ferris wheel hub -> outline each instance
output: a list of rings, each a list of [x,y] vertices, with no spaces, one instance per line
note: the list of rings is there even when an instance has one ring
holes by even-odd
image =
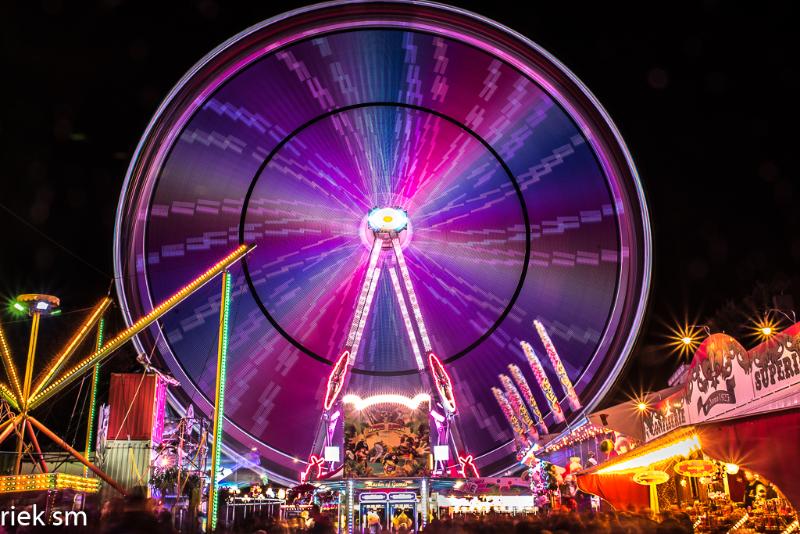
[[[367,222],[370,229],[374,232],[401,232],[407,228],[409,222],[407,212],[401,208],[385,207],[378,207],[371,209],[367,217]]]

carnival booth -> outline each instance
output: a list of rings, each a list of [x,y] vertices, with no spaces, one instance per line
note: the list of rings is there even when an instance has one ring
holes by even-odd
[[[504,477],[502,478],[479,478],[459,480],[455,482],[450,490],[441,490],[433,494],[432,499],[433,505],[432,509],[437,510],[438,517],[451,517],[461,514],[481,515],[491,513],[513,515],[531,513],[535,511],[534,497],[531,492],[529,482],[521,478]]]
[[[584,491],[601,497],[617,508],[634,507],[656,509],[675,506],[692,513],[701,529],[728,524],[732,518],[742,522],[737,528],[747,525],[768,529],[786,529],[797,519],[792,506],[800,503],[800,468],[793,459],[800,441],[800,326],[799,322],[748,351],[736,340],[724,334],[712,334],[698,348],[680,387],[662,396],[662,400],[644,408],[622,405],[591,415],[590,420],[603,417],[613,429],[617,424],[631,427],[631,420],[638,419],[645,443],[629,453],[612,458],[578,474],[578,485]],[[608,410],[618,414],[627,409],[629,417],[608,418]]]

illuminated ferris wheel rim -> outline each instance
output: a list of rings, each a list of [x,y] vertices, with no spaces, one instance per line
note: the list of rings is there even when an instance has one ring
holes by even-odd
[[[628,317],[626,325],[630,333],[615,351],[618,356],[611,370],[604,375],[604,383],[584,409],[591,410],[612,385],[629,355],[642,321],[649,291],[651,263],[651,235],[644,194],[632,159],[617,129],[602,106],[586,87],[554,57],[524,36],[491,20],[465,10],[430,2],[406,2],[401,0],[385,2],[356,1],[345,4],[331,2],[309,6],[285,13],[255,25],[225,42],[201,60],[181,79],[164,100],[151,120],[136,150],[126,175],[116,215],[114,243],[114,263],[117,274],[123,273],[127,260],[122,259],[129,241],[136,241],[136,237],[127,233],[129,219],[138,216],[137,208],[131,205],[132,198],[150,198],[168,148],[202,102],[225,82],[260,57],[287,45],[309,37],[309,30],[293,29],[295,33],[270,42],[268,49],[256,46],[271,38],[257,35],[262,31],[289,21],[301,26],[300,16],[324,18],[331,9],[362,9],[368,6],[395,12],[379,22],[374,13],[362,12],[361,16],[374,19],[368,21],[334,20],[324,28],[329,33],[358,27],[368,29],[392,28],[413,31],[442,33],[448,37],[469,44],[494,55],[518,70],[545,90],[579,126],[600,158],[613,197],[623,208],[618,217],[631,219],[627,224],[618,224],[621,247],[636,247],[635,261],[621,253],[618,274],[618,285],[623,277],[624,269],[632,269],[632,275],[624,277],[629,289],[624,302],[616,298],[609,314],[609,322],[596,349],[598,353],[618,344],[613,338],[621,312]],[[116,276],[116,284],[123,314],[128,323],[133,322],[140,312],[127,297],[125,276]],[[440,16],[437,21],[423,20],[405,21],[396,13],[407,7],[429,10],[425,15]],[[173,354],[182,383],[192,385],[194,400],[208,401],[184,370],[179,358]],[[144,276],[145,294],[151,298],[139,307],[153,306],[147,276]],[[625,175],[616,174],[614,164],[607,159],[610,154],[616,154],[617,166]],[[202,74],[213,79],[198,88],[197,79]],[[471,23],[477,26],[466,30],[449,24]],[[583,100],[584,106],[575,105],[565,94]],[[233,421],[228,421],[244,435],[252,436]],[[155,134],[162,141],[156,146],[151,142]],[[503,41],[490,43],[489,27],[495,39]],[[214,65],[221,57],[224,69]],[[145,349],[137,337],[136,342],[141,351]],[[540,70],[533,69],[526,61],[536,64]],[[145,240],[139,242],[143,253]],[[169,351],[169,343],[160,343]],[[454,20],[441,21],[450,15]],[[628,265],[638,260],[638,265]]]

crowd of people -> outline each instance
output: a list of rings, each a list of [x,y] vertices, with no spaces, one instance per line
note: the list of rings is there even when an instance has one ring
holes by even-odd
[[[435,519],[419,532],[426,534],[554,534],[577,533],[601,534],[690,534],[694,531],[691,519],[686,513],[675,510],[661,513],[655,517],[647,511],[639,512],[612,512],[585,514],[571,513],[555,513],[543,516],[525,515],[484,514],[478,515],[462,514],[451,518]],[[293,534],[302,532],[331,534],[336,531],[331,522],[317,514],[317,520],[304,524],[290,520],[277,520],[253,515],[247,520],[235,525],[232,531],[237,534]],[[376,534],[408,534],[414,532],[403,527],[390,530],[386,529],[378,530]],[[719,532],[727,532],[729,525]]]
[[[492,512],[481,514],[461,514],[451,517],[435,518],[418,532],[426,534],[552,534],[578,533],[601,534],[689,534],[694,532],[692,521],[686,513],[673,509],[654,515],[646,510],[591,513],[557,512],[544,515],[511,515]],[[89,524],[82,528],[62,530],[75,533],[96,532],[103,534],[177,534],[169,511],[159,507],[158,501],[146,498],[143,493],[135,492],[125,498],[105,501],[99,510],[92,514]],[[307,517],[278,518],[265,512],[255,512],[237,519],[233,525],[220,526],[219,531],[234,534],[334,534],[336,530],[333,520],[314,505]],[[370,534],[410,534],[414,532],[404,524],[398,527],[370,529]],[[12,532],[23,534],[37,532],[36,528],[18,528]],[[727,532],[732,525],[720,526],[720,532]],[[11,531],[0,529],[0,534]]]

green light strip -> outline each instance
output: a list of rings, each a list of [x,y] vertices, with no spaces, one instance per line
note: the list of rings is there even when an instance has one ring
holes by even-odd
[[[99,364],[95,364],[93,368],[90,407],[87,425],[85,452],[85,456],[88,460],[92,450],[92,443],[94,436],[94,427],[96,419],[96,409],[97,393],[99,378]],[[104,318],[101,317],[98,323],[95,351],[102,349],[104,338]],[[88,476],[88,468],[84,465],[83,472],[83,477]]]
[[[208,518],[209,532],[215,531],[217,524],[217,496],[218,490],[217,475],[220,467],[223,429],[225,384],[226,380],[226,366],[228,347],[230,303],[232,286],[230,273],[226,269],[223,273],[223,292],[221,304],[222,312],[220,323],[216,389],[212,445],[212,461],[210,477],[210,484],[208,510]]]

